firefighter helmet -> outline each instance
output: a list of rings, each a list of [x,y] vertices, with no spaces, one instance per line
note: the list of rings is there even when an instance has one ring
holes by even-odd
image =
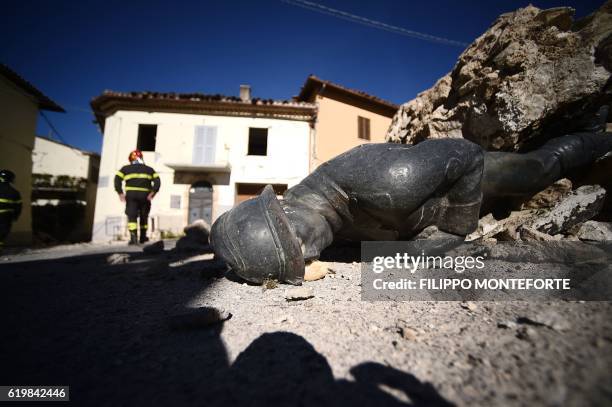
[[[137,149],[136,149],[131,152],[130,153],[128,159],[130,163],[136,161],[138,160],[136,159],[143,159],[143,155],[141,151]]]

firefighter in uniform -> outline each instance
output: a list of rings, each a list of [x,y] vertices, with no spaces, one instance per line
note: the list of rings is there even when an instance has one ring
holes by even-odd
[[[9,170],[0,170],[0,251],[2,250],[4,243],[4,239],[8,236],[13,222],[17,220],[21,214],[22,204],[20,193],[10,184],[15,180],[15,176],[13,172]]]
[[[160,188],[160,181],[159,176],[154,169],[144,164],[142,152],[138,150],[134,150],[129,155],[129,160],[130,164],[123,167],[117,172],[114,181],[115,190],[119,195],[122,202],[126,202],[126,214],[128,218],[128,228],[130,235],[130,240],[129,244],[133,245],[138,243],[137,231],[138,227],[137,219],[140,219],[140,243],[147,242],[148,217],[151,206],[151,201],[158,192]],[[122,189],[122,184],[125,180],[125,195]]]

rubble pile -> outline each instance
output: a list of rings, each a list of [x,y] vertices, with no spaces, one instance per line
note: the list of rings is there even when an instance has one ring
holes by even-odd
[[[502,15],[460,55],[452,71],[437,81],[434,86],[400,107],[395,115],[386,135],[387,141],[411,144],[434,138],[465,138],[478,144],[488,151],[524,152],[533,150],[551,138],[580,131],[600,131],[604,118],[599,107],[612,104],[612,0],[608,0],[592,14],[580,20],[574,20],[574,9],[567,7],[540,9],[531,5]],[[600,159],[582,172],[569,174],[572,180],[562,179],[526,201],[517,204],[505,219],[497,219],[490,213],[480,219],[478,230],[468,236],[466,240],[540,241],[570,239],[575,240],[611,240],[612,224],[593,220],[612,220],[612,199],[605,200],[606,190],[611,188],[612,155]],[[420,238],[432,239],[434,235]]]
[[[432,87],[399,108],[386,135],[388,141],[412,144],[429,138],[462,137],[477,143],[488,150],[521,151],[529,146],[527,142],[540,142],[564,132],[579,130],[584,125],[583,119],[596,111],[599,106],[610,102],[612,93],[612,1],[608,1],[593,14],[579,21],[573,21],[574,10],[568,6],[543,10],[531,5],[500,16],[487,31],[474,41],[460,56],[453,70]]]
[[[189,253],[196,252],[200,253],[209,251],[210,249],[209,242],[210,226],[204,219],[199,219],[184,228],[185,235],[178,240],[176,244],[176,251]]]
[[[466,241],[481,239],[485,241],[539,241],[572,240],[599,241],[612,240],[612,223],[600,222],[590,220],[598,215],[602,208],[606,194],[605,190],[597,185],[584,185],[568,193],[554,195],[551,191],[559,191],[559,185],[567,185],[566,180],[561,180],[545,190],[537,194],[522,207],[527,206],[531,208],[511,212],[509,216],[503,219],[496,220],[492,214],[488,214],[480,219],[477,231],[466,237]],[[551,199],[542,199],[543,195],[549,198],[556,195],[557,201],[551,206]],[[541,206],[537,207],[536,202],[541,202]]]

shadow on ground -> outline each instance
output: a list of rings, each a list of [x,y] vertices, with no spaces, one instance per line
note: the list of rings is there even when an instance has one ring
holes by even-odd
[[[193,263],[183,268],[171,269],[168,260],[132,253],[130,263],[112,266],[106,264],[107,254],[86,255],[0,265],[0,302],[3,314],[3,327],[0,331],[0,383],[4,385],[69,385],[71,400],[80,405],[253,405],[451,405],[429,384],[422,383],[411,374],[375,363],[360,364],[351,370],[355,381],[335,380],[329,362],[302,337],[288,332],[267,333],[252,342],[231,365],[221,338],[222,324],[200,329],[172,330],[167,322],[172,315],[185,312],[191,299],[200,295],[217,282],[217,271],[205,272],[210,260]],[[240,323],[233,318],[229,323]]]

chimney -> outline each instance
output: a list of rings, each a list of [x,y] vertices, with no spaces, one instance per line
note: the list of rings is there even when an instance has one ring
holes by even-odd
[[[240,85],[240,98],[243,102],[247,102],[251,100],[251,89],[250,85]]]

